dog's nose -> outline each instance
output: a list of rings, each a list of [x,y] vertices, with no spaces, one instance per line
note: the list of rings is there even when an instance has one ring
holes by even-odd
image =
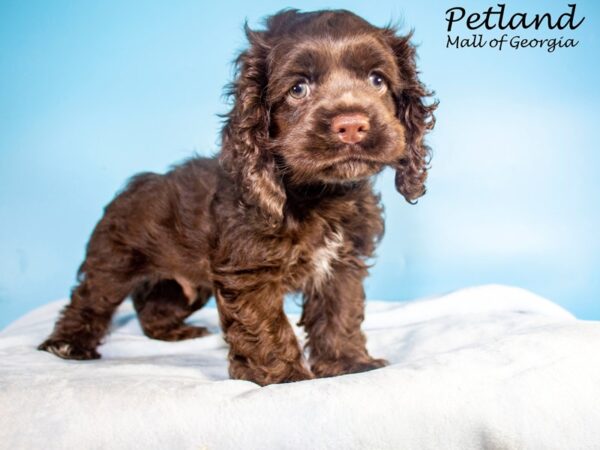
[[[353,114],[343,114],[334,117],[331,123],[331,129],[343,143],[354,144],[360,142],[365,138],[369,130],[370,126],[368,117],[364,114],[358,113]]]

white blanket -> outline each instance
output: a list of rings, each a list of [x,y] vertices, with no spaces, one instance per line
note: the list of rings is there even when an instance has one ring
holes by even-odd
[[[103,359],[89,362],[66,361],[34,349],[50,331],[63,301],[58,301],[29,313],[0,333],[0,448],[7,449],[356,449],[600,449],[600,322],[579,321],[555,304],[524,290],[500,286],[484,286],[408,303],[368,302],[365,325],[371,355],[388,358],[391,366],[371,372],[262,388],[252,383],[227,379],[226,346],[219,333],[216,309],[199,310],[190,321],[210,327],[216,334],[190,341],[171,343],[151,340],[143,336],[129,301],[119,309],[112,333],[100,348]]]

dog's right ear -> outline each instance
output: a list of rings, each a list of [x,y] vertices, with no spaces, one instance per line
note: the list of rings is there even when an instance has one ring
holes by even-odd
[[[277,171],[275,160],[269,145],[269,132],[270,110],[265,97],[268,80],[267,67],[267,58],[271,47],[266,41],[264,32],[251,30],[246,23],[245,30],[250,46],[247,50],[243,51],[236,60],[236,78],[229,86],[227,93],[233,98],[234,104],[226,119],[222,132],[222,146],[220,161],[223,167],[240,186],[244,202],[258,208],[270,224],[277,225],[282,219],[286,197],[282,182]]]

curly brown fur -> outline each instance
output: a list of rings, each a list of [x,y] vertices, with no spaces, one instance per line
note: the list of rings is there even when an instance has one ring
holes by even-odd
[[[392,28],[376,28],[348,11],[322,11],[304,14],[291,9],[270,17],[263,31],[246,30],[250,45],[237,59],[238,74],[229,91],[235,101],[222,131],[223,146],[218,158],[193,158],[162,175],[146,173],[135,176],[107,207],[90,240],[69,305],[63,311],[50,337],[39,348],[68,359],[98,359],[97,348],[108,329],[114,309],[131,294],[144,332],[153,339],[176,340],[205,336],[207,329],[186,325],[183,320],[215,294],[225,337],[229,345],[229,375],[264,385],[368,370],[384,366],[386,361],[369,356],[360,327],[364,309],[363,279],[367,276],[367,262],[384,232],[378,196],[373,192],[371,178],[388,165],[397,170],[396,187],[410,203],[423,194],[429,151],[422,138],[433,125],[434,104],[426,104],[429,93],[417,77],[414,46]],[[301,292],[305,299],[301,322],[307,333],[308,363],[282,308],[285,293]]]

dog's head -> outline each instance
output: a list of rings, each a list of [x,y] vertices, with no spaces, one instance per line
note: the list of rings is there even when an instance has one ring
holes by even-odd
[[[425,104],[426,98],[431,95],[417,77],[414,48],[410,42],[410,36],[397,36],[394,28],[377,28],[348,11],[324,11],[305,13],[289,10],[267,18],[265,31],[254,31],[246,27],[246,33],[251,46],[237,58],[238,74],[229,91],[235,101],[223,130],[222,164],[241,184],[246,200],[262,209],[266,216],[277,221],[282,217],[286,197],[284,184],[346,183],[366,178],[380,172],[385,165],[396,168],[396,189],[411,203],[425,193],[429,149],[424,143],[424,135],[434,124],[433,112],[437,104]]]

